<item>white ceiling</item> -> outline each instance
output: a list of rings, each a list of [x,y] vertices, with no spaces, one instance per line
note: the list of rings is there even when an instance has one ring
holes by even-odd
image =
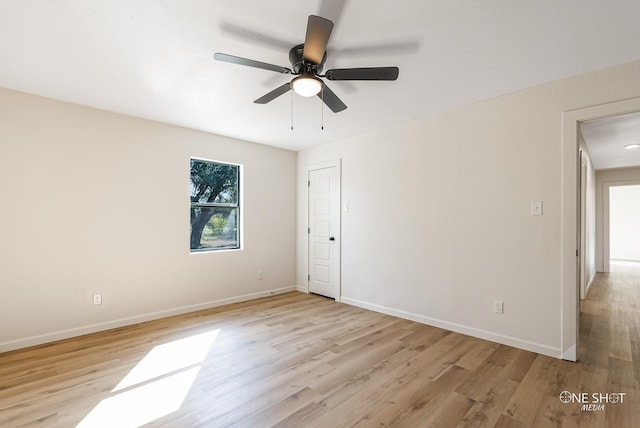
[[[636,0],[519,0],[463,0],[447,1],[425,0],[270,1],[252,0],[0,0],[0,86],[112,111],[295,150],[353,136],[561,78],[640,59],[640,2]],[[330,82],[330,87],[349,107],[337,115],[324,109],[324,130],[321,130],[321,101],[294,96],[294,131],[290,129],[292,97],[287,94],[264,106],[252,101],[289,80],[286,75],[212,60],[215,51],[289,67],[288,49],[304,40],[307,16],[318,13],[336,22],[330,41],[325,70],[332,68],[397,65],[401,70],[397,82]]]
[[[595,170],[627,167],[640,166],[640,149],[629,150],[624,148],[627,144],[640,144],[640,112],[621,115],[608,117],[582,122],[580,128],[593,163]]]

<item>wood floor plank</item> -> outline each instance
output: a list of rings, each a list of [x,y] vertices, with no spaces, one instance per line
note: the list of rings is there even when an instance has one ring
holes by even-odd
[[[578,363],[571,363],[339,303],[321,297],[294,292],[162,319],[20,350],[0,354],[0,427],[73,427],[96,412],[105,401],[115,402],[126,393],[141,391],[186,373],[196,373],[178,407],[148,418],[148,427],[372,427],[593,427],[636,428],[640,423],[640,266],[611,264],[615,269],[609,274],[598,274],[581,308]],[[171,360],[185,358],[189,351],[176,346],[186,340],[216,336],[203,358],[190,365],[164,368],[158,357],[163,349],[172,349]],[[624,402],[610,403],[595,410],[585,410],[581,403],[560,401],[560,393],[625,393]],[[156,354],[156,373],[116,391],[116,386],[146,362]]]
[[[489,357],[494,354],[499,345],[495,343],[483,340],[479,340],[476,344],[457,361],[456,365],[470,370],[474,370],[481,366]]]
[[[256,412],[251,413],[231,424],[233,426],[259,427],[262,426],[273,426],[281,422],[287,416],[295,413],[310,404],[320,400],[321,396],[306,386],[305,388],[281,400],[272,406],[264,408]]]
[[[415,394],[415,390],[420,390],[424,384],[434,385],[425,374],[425,370],[429,368],[429,359],[422,356],[425,351],[404,348],[369,370],[360,374],[345,385],[330,391],[320,403],[333,411],[325,417],[314,421],[311,426],[321,427],[336,423],[340,426],[356,426],[361,423],[370,424],[372,419],[379,419],[380,413],[393,407],[397,408],[407,401],[408,397]],[[338,420],[335,415],[340,415]]]
[[[493,427],[496,428],[527,428],[527,425],[510,417],[503,414],[500,417],[496,423]]]
[[[631,362],[632,360],[631,342],[629,334],[628,324],[612,323],[610,330],[610,342],[609,347],[610,349],[609,356],[615,358]]]
[[[475,401],[454,391],[449,393],[444,400],[442,400],[432,414],[419,425],[421,427],[456,427],[461,421],[475,403]]]
[[[493,426],[498,420],[520,384],[506,377],[496,376],[495,367],[490,364],[484,364],[471,373],[455,390],[458,393],[471,399],[475,402],[473,406],[458,425],[461,427],[476,427]]]
[[[538,356],[522,381],[520,386],[507,406],[506,414],[518,420],[531,425],[546,409],[547,398],[557,403],[560,392],[567,390],[574,390],[573,386],[577,384],[579,369],[575,364],[544,356]],[[566,379],[567,371],[572,371],[575,378]]]
[[[399,404],[400,411],[393,415],[385,415],[392,418],[385,425],[396,427],[408,427],[423,426],[426,421],[439,409],[441,405],[447,399],[449,391],[454,391],[457,386],[469,375],[469,371],[460,367],[454,365],[445,373],[437,379],[430,382],[422,382],[422,387],[404,401]]]

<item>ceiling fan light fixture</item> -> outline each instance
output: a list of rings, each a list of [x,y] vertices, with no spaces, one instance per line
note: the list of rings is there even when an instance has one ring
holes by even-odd
[[[315,76],[308,74],[303,74],[291,80],[291,85],[294,91],[298,94],[304,97],[311,97],[317,95],[321,91],[323,84],[321,80]]]
[[[634,144],[629,144],[625,145],[625,149],[630,150],[636,149],[640,148],[640,144],[636,143],[632,143]]]

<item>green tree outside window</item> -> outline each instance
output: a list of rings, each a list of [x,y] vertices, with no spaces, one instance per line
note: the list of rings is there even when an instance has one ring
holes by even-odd
[[[195,159],[191,159],[190,207],[191,215],[190,249],[196,251],[240,248],[239,216],[240,212],[239,199],[239,166],[231,164]]]

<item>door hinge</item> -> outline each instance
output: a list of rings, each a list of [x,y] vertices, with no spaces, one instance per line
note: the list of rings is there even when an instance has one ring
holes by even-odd
[[[310,281],[310,275],[308,275],[308,281]]]
[[[576,249],[576,257],[580,256],[579,255],[579,251],[580,250]]]
[[[310,234],[310,228],[308,228],[308,234]]]
[[[308,180],[308,187],[310,187],[310,180]]]

